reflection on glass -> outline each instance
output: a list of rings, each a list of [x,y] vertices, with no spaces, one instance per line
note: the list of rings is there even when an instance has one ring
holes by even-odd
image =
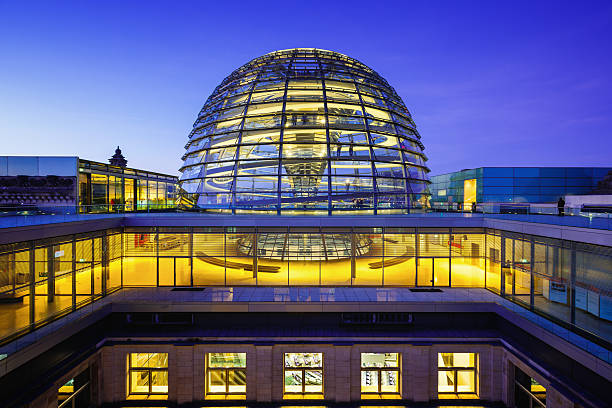
[[[400,376],[399,357],[399,353],[361,353],[361,393],[366,394],[376,393],[383,394],[395,394],[399,393],[399,380]]]
[[[130,353],[128,356],[128,388],[130,395],[138,396],[142,396],[168,393],[168,353]]]
[[[207,394],[246,394],[246,353],[207,353]]]
[[[323,353],[284,353],[284,390],[285,394],[319,394],[323,392],[323,372],[322,368],[323,362]]]
[[[477,353],[438,353],[438,393],[443,394],[476,394],[477,374]]]

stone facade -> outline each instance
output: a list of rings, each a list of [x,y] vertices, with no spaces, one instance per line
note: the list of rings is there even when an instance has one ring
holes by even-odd
[[[337,345],[326,343],[314,344],[282,344],[273,345],[243,344],[189,344],[185,345],[159,344],[107,345],[67,373],[46,392],[42,394],[29,406],[39,408],[57,406],[57,391],[61,385],[80,372],[89,368],[91,374],[92,402],[97,405],[127,400],[127,354],[134,352],[147,352],[168,353],[168,400],[180,404],[206,400],[205,374],[206,368],[206,352],[236,352],[247,353],[247,383],[246,400],[261,402],[279,402],[284,400],[283,389],[283,369],[284,353],[291,352],[323,353],[324,393],[321,399],[330,402],[354,402],[362,400],[361,387],[361,353],[400,353],[400,393],[393,396],[396,400],[423,402],[438,399],[437,386],[437,354],[444,352],[464,352],[477,353],[478,384],[477,389],[479,399],[489,401],[499,401],[513,407],[514,377],[514,366],[518,367],[534,378],[547,389],[549,407],[573,407],[573,403],[559,391],[553,388],[550,381],[532,367],[529,361],[524,361],[511,352],[498,345],[485,343],[465,344],[369,344]]]

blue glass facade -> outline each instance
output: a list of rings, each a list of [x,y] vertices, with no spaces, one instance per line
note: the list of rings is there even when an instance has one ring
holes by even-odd
[[[480,167],[431,177],[431,202],[435,205],[464,202],[464,186],[466,180],[476,180],[476,191],[475,202],[480,203],[555,203],[560,197],[570,194],[589,194],[596,188],[598,183],[612,168],[574,167]]]

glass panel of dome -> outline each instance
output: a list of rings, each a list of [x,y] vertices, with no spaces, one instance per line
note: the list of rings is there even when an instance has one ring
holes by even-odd
[[[313,89],[301,90],[296,89],[292,90],[287,90],[287,100],[307,100],[314,101],[323,99],[323,95],[322,90]]]
[[[334,103],[328,103],[328,113],[334,115],[346,115],[359,116],[364,115],[362,111],[361,106],[357,105],[344,104]]]
[[[284,94],[284,90],[277,91],[263,92],[253,93],[251,96],[250,103],[273,102],[278,101],[282,101]]]
[[[409,163],[411,163],[419,165],[423,165],[423,162],[421,157],[413,153],[407,152],[402,152],[403,158],[404,158],[404,162]]]
[[[283,150],[282,154],[284,159],[317,159],[324,160],[327,156],[327,145],[319,143],[315,143],[314,140],[310,143],[290,143],[286,141],[283,145]],[[299,163],[306,165],[310,164],[304,160],[300,160]],[[308,139],[305,137],[299,137],[304,141],[311,141],[302,139]],[[312,138],[317,137],[313,133]]]
[[[293,79],[288,81],[288,88],[309,88],[322,89],[322,83],[320,80],[310,79]]]
[[[401,152],[398,150],[383,148],[377,146],[373,146],[372,150],[375,160],[389,162],[393,162],[402,163]],[[387,167],[392,167],[393,165],[389,163],[385,164],[380,164],[380,168]]]
[[[393,114],[393,120],[402,125],[408,127],[412,127],[413,125],[408,119],[403,117],[403,116],[395,114]]]
[[[348,176],[352,175],[357,176],[372,176],[372,169],[371,162],[363,161],[352,161],[331,161],[331,174],[335,176]]]
[[[371,137],[373,141],[373,144],[378,145],[382,147],[400,148],[399,139],[395,136],[372,133],[371,132]]]
[[[272,116],[257,117],[245,118],[244,129],[255,129],[277,127],[281,126],[281,115],[270,115]]]
[[[236,177],[236,191],[245,192],[276,191],[277,179],[274,177],[269,177],[260,176],[256,177]]]
[[[279,150],[279,144],[264,144],[244,145],[240,149],[239,159],[259,159],[278,158]],[[245,143],[244,139],[242,143]]]
[[[368,95],[362,94],[362,99],[364,103],[376,105],[386,108],[387,106],[384,100],[377,98]]]
[[[280,129],[270,129],[268,130],[259,130],[243,131],[242,133],[241,140],[243,144],[251,144],[278,143],[280,139]]]
[[[286,102],[285,112],[299,112],[320,113],[324,113],[325,111],[324,104],[320,102]]]
[[[239,139],[239,132],[234,132],[230,133],[210,136],[205,138],[204,141],[209,141],[210,147],[220,148],[222,147],[236,145]]]
[[[243,161],[239,162],[238,167],[238,176],[271,176],[269,175],[276,176],[278,173],[278,161],[270,161],[256,160],[254,161]]]
[[[225,110],[221,112],[215,120],[223,120],[233,118],[235,118],[243,115],[245,107],[243,106],[239,106],[241,107],[230,108]]]
[[[267,103],[263,104],[250,104],[248,108],[247,114],[248,116],[268,114],[274,113],[278,112],[282,110],[282,103]]]
[[[332,80],[326,80],[325,82],[325,86],[326,90],[335,90],[339,91],[346,90],[354,92],[356,92],[356,88],[354,83],[350,82],[344,82]]]
[[[381,91],[377,89],[363,84],[359,84],[359,92],[363,94],[367,94],[375,96],[381,97],[383,96]]]
[[[387,120],[391,120],[391,116],[388,112],[378,109],[371,108],[366,106],[365,109],[366,112],[366,116],[378,119]]]
[[[233,177],[210,177],[202,179],[202,183],[201,188],[208,192],[230,192],[232,189]]]
[[[286,115],[286,120],[285,127],[325,127],[325,115],[319,115],[296,113]]]
[[[326,131],[324,129],[304,130],[298,130],[286,129],[283,134],[283,142],[288,145],[294,142],[301,143],[309,143],[320,144],[320,148],[316,148],[316,152],[321,152],[322,156],[319,157],[326,157],[327,153],[326,151],[327,147],[323,144],[327,141]],[[283,146],[290,149],[294,149],[292,146]],[[314,149],[311,145],[309,149]]]
[[[231,89],[228,92],[228,96],[245,93],[250,91],[250,90],[253,86],[253,84],[251,83],[249,84],[248,84]]]
[[[208,162],[221,161],[225,161],[234,160],[236,151],[236,147],[229,147],[225,148],[220,148],[208,150],[206,161]]]
[[[232,119],[234,120],[230,120],[217,123],[214,126],[214,131],[217,133],[223,132],[227,132],[233,130],[238,130],[242,121],[242,119]]]
[[[203,165],[194,165],[196,166],[189,167],[183,170],[183,172],[181,176],[181,180],[190,179],[197,177],[199,175]]]
[[[376,119],[367,119],[368,126],[370,130],[375,131],[381,131],[385,132],[394,133],[395,132],[395,128],[393,124],[393,123],[388,122],[384,122],[380,120]]]
[[[331,116],[331,114],[328,118],[330,127],[339,127],[353,129],[364,129],[364,125],[363,118],[359,117],[337,116]]]
[[[348,158],[358,160],[370,160],[370,148],[366,146],[345,145],[341,145],[331,144],[330,147],[330,154],[331,158]]]
[[[329,129],[330,138],[330,142],[333,142],[349,144],[369,144],[367,136],[365,132],[361,131],[339,130],[333,129]]]
[[[359,102],[359,95],[355,93],[347,92],[342,92],[327,90],[326,92],[326,96],[328,101],[331,100],[343,101],[344,100],[352,102]]]
[[[239,105],[246,104],[248,99],[248,94],[241,94],[243,95],[239,95],[228,98],[223,102],[223,107],[226,108]]]
[[[285,87],[285,81],[284,79],[280,79],[278,80],[259,82],[255,85],[254,91],[274,90],[279,89],[284,89]]]
[[[377,180],[377,190],[380,192],[401,192],[405,191],[404,178],[380,178],[380,176]]]
[[[406,168],[408,172],[408,176],[411,178],[418,179],[422,179],[424,178],[424,174],[422,169],[417,167],[406,167]]]

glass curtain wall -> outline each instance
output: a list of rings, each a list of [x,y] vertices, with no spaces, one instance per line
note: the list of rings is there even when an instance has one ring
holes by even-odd
[[[40,326],[90,303],[122,286],[122,270],[121,231],[110,230],[105,232],[68,236],[32,242],[0,246],[0,341],[8,340],[24,332]]]
[[[486,288],[508,299],[595,339],[612,339],[612,248],[489,229],[467,228],[408,228],[200,227],[143,227],[112,230],[0,246],[0,338],[8,338],[74,310],[121,287],[192,286],[278,286],[473,287]]]
[[[80,160],[79,165],[79,212],[123,212],[128,211],[173,208],[175,207],[177,177],[132,169],[115,167],[105,164]]]

